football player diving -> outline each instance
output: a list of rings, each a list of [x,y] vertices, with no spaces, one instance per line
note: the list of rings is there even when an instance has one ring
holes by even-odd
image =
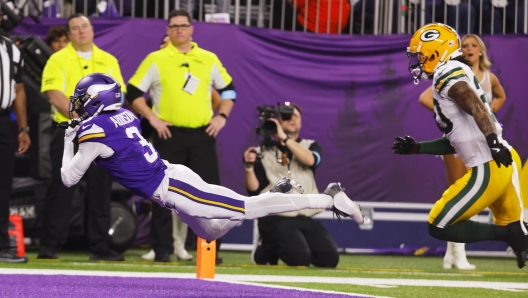
[[[397,137],[392,148],[395,154],[427,154],[440,155],[457,153],[467,168],[467,173],[448,188],[434,205],[429,214],[429,234],[435,238],[442,240],[463,243],[469,243],[488,240],[505,242],[512,248],[517,258],[517,264],[520,269],[525,266],[528,245],[527,226],[523,219],[523,209],[519,180],[520,158],[516,151],[502,138],[502,129],[485,98],[484,92],[467,61],[462,55],[460,39],[455,30],[445,24],[428,24],[417,30],[411,40],[407,52],[409,63],[409,70],[416,85],[420,79],[432,80],[434,110],[437,123],[444,130],[444,137],[428,142],[416,142],[411,136]],[[495,224],[480,223],[468,219],[483,211],[488,206],[493,213]]]
[[[338,217],[349,216],[359,224],[363,223],[363,216],[358,205],[347,197],[339,183],[331,183],[323,194],[302,194],[300,186],[290,179],[280,179],[270,192],[251,197],[242,196],[227,188],[206,183],[195,173],[185,166],[172,164],[160,158],[158,153],[150,143],[142,137],[139,119],[131,112],[121,107],[122,99],[120,84],[110,76],[104,74],[96,73],[83,77],[76,86],[74,95],[70,97],[70,122],[60,125],[66,128],[64,154],[61,171],[63,184],[68,187],[77,184],[93,161],[115,180],[138,196],[148,198],[173,211],[200,237],[208,241],[218,239],[244,219],[253,219],[272,214],[298,210],[307,208],[316,209],[332,209]],[[79,143],[78,150],[74,155],[74,139]]]

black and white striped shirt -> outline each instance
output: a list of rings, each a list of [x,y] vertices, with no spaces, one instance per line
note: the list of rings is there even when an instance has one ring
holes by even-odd
[[[0,110],[8,109],[11,106],[16,95],[15,85],[22,82],[22,71],[23,61],[18,47],[13,44],[13,42],[6,37],[2,36],[0,38]]]

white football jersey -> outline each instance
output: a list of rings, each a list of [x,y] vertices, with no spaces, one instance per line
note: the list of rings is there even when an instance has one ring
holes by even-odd
[[[444,130],[445,134],[461,159],[468,168],[477,166],[492,160],[491,152],[484,135],[478,127],[473,117],[460,108],[456,102],[448,96],[448,92],[451,86],[456,83],[461,81],[466,82],[475,93],[482,101],[494,121],[498,138],[501,143],[508,148],[511,149],[507,142],[502,139],[502,128],[491,111],[489,104],[485,96],[485,93],[476,77],[470,67],[458,61],[450,60],[438,68],[434,75],[433,84],[433,98],[436,117],[436,120]]]

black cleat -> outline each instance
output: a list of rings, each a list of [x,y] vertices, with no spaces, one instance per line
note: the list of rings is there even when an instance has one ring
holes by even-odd
[[[518,252],[514,252],[516,256],[518,268],[521,269],[524,267],[527,259],[527,250],[523,250],[525,251]]]
[[[91,254],[89,258],[89,260],[93,260],[116,261],[123,261],[125,260],[123,254],[115,252],[115,251],[107,247],[103,247],[103,248],[98,249]]]
[[[0,262],[9,263],[27,263],[28,261],[27,257],[22,257],[18,256],[14,253],[8,249],[3,249],[5,250],[0,250]]]
[[[53,246],[44,246],[40,251],[37,257],[37,259],[58,259],[57,252],[57,248]]]
[[[511,247],[513,251],[516,256],[518,268],[520,269],[524,267],[527,260],[528,240],[528,236],[524,234],[519,220],[515,222],[511,223],[506,226],[508,232],[507,236],[508,238],[505,242]],[[528,225],[523,222],[524,226],[528,229]]]
[[[170,259],[170,255],[167,253],[163,253],[159,254],[157,252],[154,261],[157,262],[162,262],[166,263],[171,261]]]
[[[302,194],[304,192],[301,185],[300,185],[295,181],[294,180],[284,177],[280,179],[275,183],[275,184],[270,190],[271,193],[281,193],[285,194],[290,193],[298,193]]]

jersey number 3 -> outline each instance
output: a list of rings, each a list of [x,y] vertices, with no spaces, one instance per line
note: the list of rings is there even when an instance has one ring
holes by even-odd
[[[131,139],[135,139],[136,135],[138,139],[139,137],[139,142],[143,147],[148,146],[151,153],[149,154],[148,152],[144,154],[145,159],[150,163],[152,163],[157,160],[158,156],[158,154],[150,143],[145,139],[143,137],[139,132],[137,128],[137,127],[132,126],[127,128],[126,131],[127,136]]]

